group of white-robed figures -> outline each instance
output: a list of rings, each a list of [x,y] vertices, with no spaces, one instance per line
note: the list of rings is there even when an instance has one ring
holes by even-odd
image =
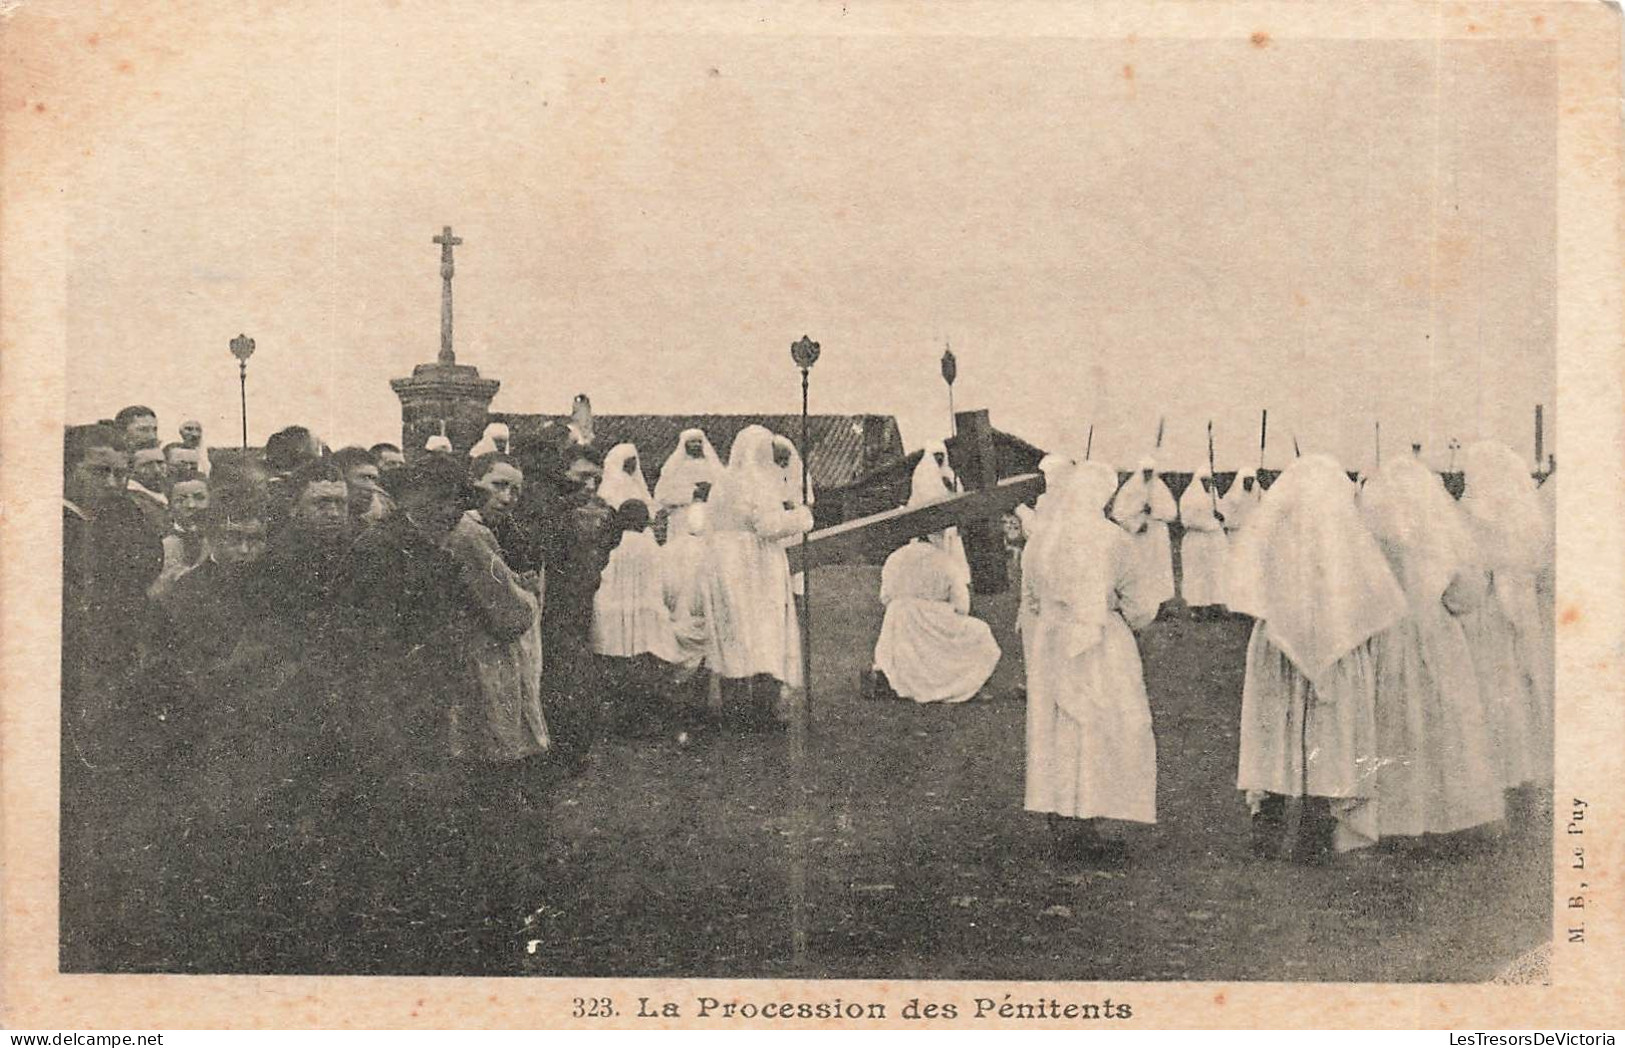
[[[1197,473],[1176,502],[1168,485],[1156,471],[1154,459],[1144,458],[1112,498],[1108,515],[1130,533],[1148,593],[1156,597],[1159,606],[1176,596],[1170,525],[1177,521],[1183,526],[1179,595],[1189,608],[1221,610],[1227,605],[1226,581],[1229,550],[1264,494],[1254,472],[1241,473],[1223,497],[1219,496],[1213,474],[1206,469]],[[1050,470],[1063,460],[1051,456]],[[1023,510],[1024,523],[1031,522],[1031,513]]]
[[[1296,458],[1266,493],[1244,475],[1222,501],[1199,476],[1184,498],[1186,601],[1209,584],[1222,588],[1223,604],[1254,619],[1243,688],[1237,784],[1253,812],[1255,850],[1307,858],[1369,845],[1384,837],[1448,834],[1496,823],[1552,780],[1554,596],[1552,481],[1540,489],[1512,450],[1486,442],[1464,452],[1464,496],[1453,501],[1438,476],[1413,457],[1392,460],[1360,487],[1327,455]],[[1027,682],[1025,808],[1050,815],[1068,852],[1111,854],[1122,851],[1115,824],[1156,821],[1156,742],[1136,635],[1173,594],[1166,543],[1172,496],[1148,467],[1120,486],[1112,466],[1051,456],[1042,465],[1047,488],[1025,520],[1019,619]],[[629,530],[606,570],[593,637],[601,654],[651,653],[745,687],[758,704],[803,681],[795,592],[784,549],[813,526],[799,459],[790,441],[754,425],[739,433],[725,467],[702,432],[686,431],[649,494],[630,446],[611,451],[601,494],[613,504],[641,500],[668,513],[666,544]],[[990,628],[969,614],[970,573],[959,537],[951,527],[895,550],[882,568],[880,598],[885,610],[874,661],[898,695],[919,702],[963,702],[982,689],[1001,657]],[[942,445],[928,446],[913,474],[911,505],[948,498],[958,488]],[[1201,552],[1204,541],[1220,564],[1217,579],[1202,579]],[[1302,799],[1297,819],[1287,819],[1287,799]]]
[[[812,527],[811,492],[802,486],[802,461],[792,442],[760,426],[749,426],[737,435],[725,466],[702,430],[686,430],[662,467],[653,493],[647,489],[636,447],[621,443],[606,455],[599,495],[619,511],[629,503],[646,505],[648,516],[617,514],[629,521],[605,568],[594,604],[593,647],[598,654],[617,657],[652,655],[688,674],[703,667],[739,695],[731,704],[751,707],[764,721],[783,689],[801,687],[803,671],[795,597],[803,591],[803,580],[789,571],[786,549]],[[921,702],[963,702],[976,694],[993,672],[1002,654],[988,625],[970,616],[968,562],[955,528],[897,549],[883,567],[880,596],[885,612],[874,660],[901,696]],[[913,475],[911,506],[947,498],[958,488],[942,444],[928,445]],[[666,513],[666,542],[660,546],[646,522]]]
[[[790,574],[785,548],[813,527],[809,493],[803,488],[801,459],[790,440],[754,424],[737,434],[725,466],[703,430],[687,429],[663,464],[653,493],[646,486],[637,449],[631,444],[616,445],[606,456],[598,496],[616,508],[625,529],[605,568],[594,603],[593,648],[598,654],[620,658],[653,655],[688,675],[704,666],[723,684],[723,699],[751,710],[763,723],[772,720],[781,689],[801,686],[802,663],[795,596],[800,581]],[[666,513],[666,542],[659,545],[649,522]],[[646,514],[621,512],[630,504],[646,506]]]
[[[1449,834],[1497,823],[1507,816],[1509,798],[1525,803],[1552,779],[1554,517],[1523,463],[1503,445],[1479,444],[1464,454],[1465,491],[1458,505],[1434,472],[1413,458],[1386,463],[1361,489],[1329,456],[1303,456],[1245,510],[1245,526],[1233,531],[1222,579],[1227,606],[1254,619],[1242,698],[1238,783],[1254,815],[1254,851],[1309,861],[1392,837]],[[1110,466],[1052,458],[1044,463],[1046,492],[1027,521],[1020,620],[1028,682],[1026,809],[1049,815],[1064,852],[1120,855],[1119,823],[1153,823],[1156,815],[1156,741],[1135,633],[1149,623],[1172,589],[1161,573],[1166,558],[1146,556],[1140,517],[1156,510],[1155,500],[1119,481]]]

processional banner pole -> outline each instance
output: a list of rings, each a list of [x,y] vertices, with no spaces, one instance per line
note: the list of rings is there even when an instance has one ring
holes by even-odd
[[[811,368],[819,358],[820,345],[805,335],[791,346],[792,358],[801,373],[802,408],[801,423],[802,493],[804,499],[810,488],[810,464],[811,456],[809,410],[809,378]],[[803,583],[803,604],[801,622],[804,704],[803,714],[804,726],[810,734],[812,723],[813,688],[812,677],[811,610],[811,571],[804,566],[802,571]],[[807,533],[802,534],[803,565],[807,564]]]

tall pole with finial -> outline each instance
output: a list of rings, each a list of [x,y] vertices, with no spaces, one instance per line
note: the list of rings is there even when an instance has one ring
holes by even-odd
[[[802,409],[801,428],[802,490],[804,494],[809,490],[811,452],[809,414],[809,372],[819,358],[820,345],[805,335],[791,346],[792,359],[801,372]],[[812,720],[813,688],[812,684],[811,611],[811,572],[807,556],[807,533],[802,535],[803,611],[801,618],[801,635],[805,699],[803,712],[804,726],[810,731]]]
[[[957,375],[957,361],[951,349],[951,344],[945,339],[945,351],[941,359],[941,372],[948,389],[948,400],[950,412],[950,434],[957,437],[957,416],[954,403],[954,385]]]
[[[246,366],[255,349],[255,341],[243,333],[230,341],[230,350],[239,363],[240,393],[242,424],[242,448],[245,453],[248,448],[248,442],[246,416]]]
[[[812,589],[807,537],[803,532],[802,547],[803,603],[801,618],[801,635],[804,701],[802,718],[791,726],[791,783],[795,806],[791,847],[790,881],[792,964],[798,970],[804,969],[807,957],[806,876],[808,837],[810,821],[806,807],[805,770],[807,741],[812,729],[813,679],[811,630]],[[803,497],[808,498],[810,486],[809,374],[820,353],[820,344],[803,335],[791,348],[792,359],[801,372],[802,408],[801,456]]]

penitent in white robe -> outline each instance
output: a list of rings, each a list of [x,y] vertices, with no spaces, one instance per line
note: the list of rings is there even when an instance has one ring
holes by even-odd
[[[1135,472],[1125,483],[1112,502],[1110,516],[1129,533],[1140,561],[1139,574],[1147,599],[1155,599],[1158,606],[1174,597],[1176,591],[1172,565],[1172,548],[1167,524],[1177,518],[1177,506],[1165,482],[1156,474],[1146,483],[1141,472]]]
[[[681,524],[680,530],[669,532],[666,544],[662,548],[664,601],[670,615],[677,655],[676,663],[688,674],[698,670],[703,662],[707,647],[703,588],[705,580],[705,545],[703,537],[706,525],[705,502],[694,502],[672,522]]]
[[[1284,473],[1232,551],[1226,585],[1230,606],[1257,620],[1248,649],[1242,704],[1237,785],[1254,805],[1266,794],[1326,798],[1338,823],[1335,843],[1340,851],[1369,844],[1378,839],[1373,776],[1379,761],[1376,720],[1376,668],[1370,640],[1406,618],[1406,596],[1355,504],[1355,489],[1338,463],[1326,455],[1299,457]]]
[[[670,663],[681,661],[664,592],[665,563],[661,548],[648,530],[623,532],[621,543],[613,550],[603,571],[593,607],[592,645],[595,653],[608,656],[633,657],[648,654]]]
[[[701,591],[707,632],[707,665],[720,676],[732,680],[767,674],[792,687],[801,686],[802,674],[799,632],[784,541],[812,529],[812,513],[805,505],[788,510],[772,500],[779,492],[764,485],[756,497],[745,500],[729,513],[714,513],[705,540],[705,577]]]
[[[1240,746],[1237,785],[1252,800],[1262,793],[1327,798],[1339,825],[1339,850],[1374,842],[1378,838],[1373,775],[1378,765],[1376,714],[1376,665],[1369,641],[1358,646],[1322,672],[1314,683],[1271,641],[1267,622],[1256,622],[1248,649],[1240,726]]]
[[[1527,468],[1513,452],[1500,445],[1474,444],[1464,454],[1465,490],[1460,504],[1475,541],[1477,563],[1487,583],[1488,599],[1462,619],[1490,722],[1492,741],[1503,786],[1549,786],[1553,779],[1554,664],[1553,627],[1548,624],[1548,606],[1541,595],[1541,577],[1550,566],[1552,533]]]
[[[1485,707],[1481,698],[1466,637],[1456,616],[1482,600],[1481,585],[1469,575],[1459,578],[1442,597],[1414,607],[1407,619],[1372,638],[1371,649],[1377,675],[1376,710],[1378,765],[1372,786],[1380,836],[1450,833],[1502,819],[1506,810],[1494,764]]]
[[[1489,595],[1477,608],[1461,617],[1489,718],[1490,731],[1500,786],[1549,785],[1553,779],[1553,724],[1551,694],[1550,654],[1543,649],[1549,636],[1540,626],[1540,606],[1535,577],[1504,569],[1485,573]]]
[[[1142,627],[1154,619],[1160,602],[1139,576],[1143,563],[1129,537],[1113,533],[1105,574],[1112,592],[1101,595],[1112,609],[1099,640],[1079,655],[1071,655],[1074,618],[1068,605],[1045,601],[1041,567],[1032,563],[1034,544],[1029,542],[1023,564],[1023,599],[1030,609],[1024,639],[1027,656],[1026,772],[1024,806],[1027,810],[1078,818],[1103,818],[1150,823],[1156,822],[1156,748],[1139,650],[1131,626]]]
[[[1001,651],[987,623],[970,616],[970,594],[961,568],[949,555],[928,542],[917,540],[890,554],[882,570],[880,596],[885,612],[875,654],[875,667],[884,673],[896,694],[920,703],[941,702],[955,703],[969,700],[985,685],[999,662]]]
[[[1185,528],[1181,543],[1183,596],[1187,605],[1193,608],[1223,606],[1225,602],[1223,582],[1228,555],[1228,540],[1223,526],[1214,514],[1215,502],[1212,493],[1203,489],[1200,478],[1193,479],[1180,500],[1180,515]]]
[[[1404,618],[1372,638],[1371,647],[1377,674],[1376,713],[1378,761],[1374,779],[1374,799],[1380,836],[1451,833],[1501,819],[1505,803],[1492,759],[1488,722],[1466,637],[1457,616],[1475,610],[1485,597],[1481,574],[1473,569],[1473,544],[1456,505],[1433,472],[1414,459],[1400,459],[1378,470],[1358,496],[1361,509],[1410,605]]]

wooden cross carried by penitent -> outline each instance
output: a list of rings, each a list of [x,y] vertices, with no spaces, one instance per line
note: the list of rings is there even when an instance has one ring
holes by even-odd
[[[910,540],[952,527],[962,528],[973,571],[985,580],[977,585],[981,592],[998,592],[1006,586],[1002,558],[993,555],[994,544],[1002,542],[1002,515],[1035,498],[1044,490],[1044,477],[1036,473],[999,480],[987,411],[960,413],[960,434],[952,444],[955,471],[970,490],[925,505],[901,507],[811,532],[805,543],[787,549],[792,573],[857,557],[889,553]]]

